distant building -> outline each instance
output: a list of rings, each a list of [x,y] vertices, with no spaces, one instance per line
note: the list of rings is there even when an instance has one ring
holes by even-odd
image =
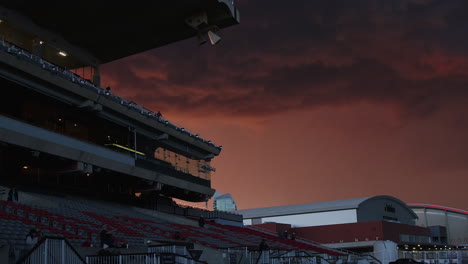
[[[233,211],[237,210],[237,206],[233,198],[232,198],[231,194],[228,193],[221,195],[218,191],[214,196],[213,206],[214,210],[221,211]]]
[[[468,229],[468,215],[467,211],[439,206],[423,204],[414,204],[408,205],[397,198],[385,195],[293,205],[238,210],[236,213],[243,215],[244,224],[275,233],[279,233],[287,230],[291,235],[293,231],[298,239],[306,239],[318,242],[330,247],[348,249],[363,252],[370,252],[377,241],[391,241],[395,243],[402,249],[410,249],[427,250],[437,248],[454,246],[458,247],[467,245]]]
[[[420,226],[431,228],[432,242],[436,244],[445,244],[463,246],[468,246],[468,211],[436,205],[424,204],[407,204],[417,214],[419,218],[416,224]]]

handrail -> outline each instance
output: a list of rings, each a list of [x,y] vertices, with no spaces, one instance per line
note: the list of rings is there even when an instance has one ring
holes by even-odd
[[[55,240],[59,240],[66,244],[68,246],[67,249],[72,251],[74,254],[75,262],[73,263],[79,263],[86,264],[86,262],[81,256],[69,242],[68,240],[62,237],[52,236],[48,236],[44,237],[37,243],[23,256],[16,262],[17,264],[30,263],[27,261],[37,250],[41,250],[41,249],[44,244],[45,248],[44,250],[46,254],[45,256],[51,257],[55,257],[54,252],[51,252],[48,247],[49,241]],[[61,263],[56,261],[52,262],[45,261],[43,262],[39,262],[44,264],[53,263]],[[65,250],[64,246],[62,243],[61,250],[61,254],[65,254],[64,250]]]

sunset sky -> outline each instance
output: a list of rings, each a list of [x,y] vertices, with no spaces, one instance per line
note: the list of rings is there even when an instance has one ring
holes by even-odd
[[[221,153],[211,164],[217,169],[212,178],[212,187],[223,193],[231,193],[240,209],[306,203],[380,195],[391,195],[407,203],[425,203],[468,210],[468,0],[397,0],[393,1],[371,0],[307,0],[285,1],[259,0],[236,0],[241,16],[241,23],[221,31],[222,40],[217,46],[199,45],[193,38],[102,65],[103,87],[111,86],[114,93],[156,111],[161,111],[164,117],[224,147]]]

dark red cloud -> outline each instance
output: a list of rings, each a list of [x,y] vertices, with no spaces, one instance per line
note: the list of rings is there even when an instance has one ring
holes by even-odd
[[[250,1],[237,3],[243,15],[241,24],[225,30],[222,42],[216,47],[196,46],[195,40],[189,40],[115,62],[104,67],[105,81],[112,84],[116,91],[122,90],[131,100],[167,111],[174,111],[189,114],[207,114],[215,112],[225,115],[268,115],[283,111],[311,108],[322,105],[351,103],[362,100],[393,103],[399,105],[411,114],[431,113],[444,103],[466,99],[468,80],[468,57],[466,57],[468,37],[460,31],[468,25],[468,21],[461,10],[468,10],[465,1],[395,1],[382,3],[377,1],[325,1],[306,1],[290,4],[268,1]],[[190,113],[186,112],[187,108],[192,109]]]
[[[167,117],[173,118],[225,147],[221,156],[214,160],[221,176],[213,179],[215,185],[239,198],[245,207],[349,198],[367,195],[390,194],[409,202],[436,203],[468,209],[466,202],[458,201],[456,193],[462,193],[468,171],[466,164],[468,123],[468,16],[468,2],[461,0],[403,0],[393,1],[359,0],[297,1],[246,0],[235,2],[241,13],[241,24],[223,30],[221,43],[213,47],[208,45],[198,46],[194,38],[103,65],[103,86],[109,85],[115,93],[155,111],[161,110]],[[278,185],[297,189],[297,197],[283,192]],[[426,193],[439,193],[439,186],[452,191],[440,197]],[[339,189],[334,185],[338,181],[351,188]],[[261,189],[262,197],[247,196]],[[451,182],[437,183],[444,177],[450,178]],[[309,196],[313,184],[316,197]],[[262,184],[268,183],[268,188],[262,188]]]

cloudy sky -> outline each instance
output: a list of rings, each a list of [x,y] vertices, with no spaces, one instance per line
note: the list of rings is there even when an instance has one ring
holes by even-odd
[[[223,193],[231,193],[240,209],[315,202],[390,194],[407,203],[426,203],[468,210],[468,5],[466,0],[398,0],[392,1],[370,0],[298,0],[294,1],[236,0],[241,16],[241,24],[222,30],[222,41],[215,46],[197,44],[195,39],[186,40],[103,65],[103,86],[111,86],[114,93],[140,104],[154,111],[161,111],[166,118],[224,147],[221,154],[212,161],[217,169],[212,180],[213,187]]]

